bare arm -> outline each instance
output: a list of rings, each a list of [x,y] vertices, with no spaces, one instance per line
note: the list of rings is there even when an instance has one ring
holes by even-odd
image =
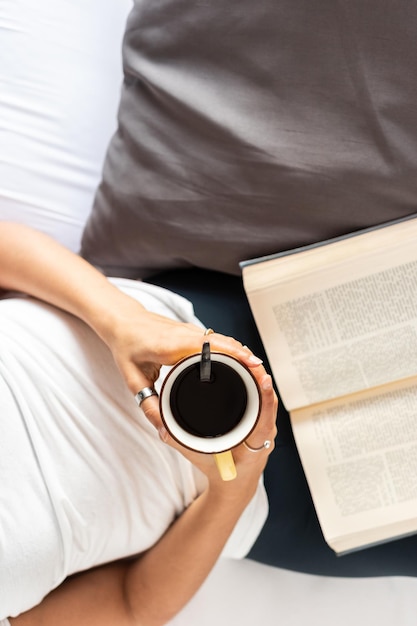
[[[165,623],[188,602],[212,568],[239,517],[254,493],[269,453],[251,454],[242,445],[234,452],[239,478],[229,483],[222,482],[210,455],[201,455],[181,449],[167,436],[165,442],[175,447],[207,475],[209,487],[181,516],[154,547],[135,561],[113,564],[84,573],[70,579],[49,595],[39,606],[11,621],[14,626],[125,626],[138,625],[153,626]],[[133,299],[123,294],[90,265],[46,236],[22,226],[0,222],[0,287],[22,291],[46,301],[82,319],[107,343],[133,394],[156,379],[161,364],[170,364],[187,354],[199,351],[204,339],[201,328],[171,320],[148,312]],[[250,351],[233,339],[217,334],[209,335],[212,348],[232,354],[252,368],[260,386],[264,387],[262,416],[255,432],[250,435],[254,447],[275,436],[276,399],[270,378]],[[160,422],[157,400],[149,397],[143,404],[149,419],[159,428]]]
[[[5,222],[0,222],[0,287],[23,292],[44,300],[81,318],[96,329],[100,328],[107,316],[107,311],[116,296],[115,290],[102,274],[81,258],[65,248],[51,238],[37,231],[23,225]]]
[[[12,621],[13,626],[115,626],[122,626],[130,624],[158,626],[167,622],[192,596],[213,565],[238,516],[240,506],[224,506],[206,491],[178,520],[156,546],[132,564],[115,564],[79,575],[65,583],[42,602],[40,606]],[[207,541],[208,533],[215,538],[215,542]],[[210,529],[216,524],[215,533]]]
[[[209,478],[209,487],[181,516],[153,548],[133,562],[114,564],[84,573],[70,579],[53,592],[37,607],[11,621],[12,626],[115,626],[161,626],[171,619],[192,597],[210,572],[241,514],[255,492],[258,481],[267,459],[267,452],[253,455],[242,447],[236,451],[236,461],[239,468],[238,478],[231,482],[222,482],[213,463],[207,463],[206,457],[201,463]],[[259,441],[275,436],[274,416],[276,409],[276,400],[269,379],[266,375],[264,383],[262,416],[256,434]]]
[[[178,322],[146,311],[137,301],[122,293],[91,265],[44,234],[19,224],[0,222],[0,288],[21,291],[43,300],[77,316],[89,325],[109,347],[132,393],[136,393],[142,388],[153,384],[158,376],[161,364],[170,365],[188,354],[198,352],[202,344],[202,330],[198,326]],[[230,353],[251,367],[256,367],[260,362],[249,350],[230,337],[216,334],[210,338],[213,349]],[[149,398],[143,406],[150,421],[157,427],[161,426],[157,398]]]
[[[156,546],[132,564],[120,563],[90,571],[72,578],[51,594],[36,608],[11,621],[13,626],[118,626],[132,625],[157,626],[164,624],[179,611],[193,595],[213,566],[241,511],[240,503],[224,503],[221,494],[219,498],[205,491],[174,524]]]

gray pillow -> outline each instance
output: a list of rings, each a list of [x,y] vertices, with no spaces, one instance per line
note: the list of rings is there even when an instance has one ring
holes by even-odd
[[[352,0],[348,3],[316,2],[309,0],[212,0],[208,3],[185,0],[143,0],[135,4],[128,20],[123,49],[125,77],[120,104],[118,129],[109,146],[102,178],[82,241],[82,254],[109,274],[141,278],[165,268],[196,266],[238,274],[240,261],[324,239],[415,212],[417,193],[417,77],[417,25],[414,1],[404,0],[400,6],[386,0]]]

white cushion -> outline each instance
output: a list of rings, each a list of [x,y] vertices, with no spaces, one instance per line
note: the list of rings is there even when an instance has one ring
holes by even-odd
[[[0,219],[24,222],[54,236],[70,249],[78,250],[81,232],[90,209],[108,141],[116,126],[116,115],[122,78],[121,41],[127,14],[132,4],[130,0],[36,0],[9,0],[0,4],[1,63],[0,68]]]

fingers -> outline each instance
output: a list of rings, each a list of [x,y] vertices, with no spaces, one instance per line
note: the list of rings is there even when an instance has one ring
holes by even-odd
[[[133,392],[140,408],[144,413],[146,417],[153,426],[158,429],[162,426],[162,422],[159,409],[159,398],[156,390],[153,395],[148,395],[143,399],[138,399],[138,394],[143,390],[154,389],[154,384],[158,377],[160,368],[150,363],[148,367],[146,364],[140,369],[134,366],[129,374],[128,386]]]
[[[278,400],[273,388],[271,376],[264,374],[261,379],[260,386],[262,396],[261,413],[256,427],[246,441],[249,446],[266,453],[264,457],[269,455],[274,448],[274,442],[277,432],[276,423],[276,419],[278,404]],[[143,401],[142,407],[146,415],[158,430],[161,440],[165,443],[178,450],[187,456],[191,462],[201,461],[202,457],[209,457],[212,455],[203,455],[197,452],[193,453],[175,440],[166,430],[162,423],[159,413],[159,407],[156,405],[157,415],[153,414],[153,405],[156,399],[153,397]],[[255,462],[255,454],[243,446],[240,446],[234,450],[238,453],[238,457],[242,460],[242,454]],[[266,441],[270,442],[268,446],[264,447]]]
[[[278,399],[274,391],[271,376],[264,374],[260,381],[260,386],[262,397],[262,404],[261,413],[256,427],[246,441],[247,445],[254,449],[267,450],[269,455],[274,447],[274,441],[277,433],[276,422],[276,418],[278,406]],[[271,442],[269,446],[263,448],[265,441]],[[248,452],[251,453],[250,449]]]
[[[193,324],[178,322],[153,316],[152,321],[158,325],[154,328],[159,332],[150,332],[148,336],[152,345],[148,346],[149,358],[165,365],[172,365],[184,357],[200,352],[204,342],[209,341],[212,351],[223,352],[233,356],[249,367],[255,367],[261,364],[262,360],[253,354],[251,350],[232,337],[215,332],[205,334],[203,329]]]
[[[151,424],[159,431],[163,425],[159,409],[159,400],[158,396],[152,396],[142,401],[140,407]]]
[[[250,368],[257,367],[262,364],[262,359],[253,354],[253,353],[247,346],[243,346],[239,341],[231,337],[216,333],[214,333],[207,336],[203,335],[203,341],[209,341],[211,350],[225,353],[233,356]]]
[[[242,444],[232,449],[240,481],[252,480],[254,476],[259,478],[259,473],[263,471],[269,455],[274,448],[274,442],[277,431],[275,423],[278,404],[277,396],[274,391],[271,376],[261,372],[259,383],[262,398],[261,411],[257,425],[246,441],[248,445],[259,450],[251,451]],[[161,441],[178,451],[203,472],[212,484],[222,483],[212,454],[206,454],[191,450],[178,442],[165,428],[160,417],[158,398],[151,396],[142,401],[141,407],[147,418],[158,431]],[[265,442],[269,442],[267,446],[264,446]]]
[[[155,363],[138,362],[130,360],[126,360],[122,363],[118,363],[121,372],[129,388],[134,395],[140,390],[145,387],[153,387],[159,376],[161,366],[159,364]]]
[[[261,359],[254,355],[250,349],[231,337],[214,332],[207,334],[199,327],[192,324],[186,324],[177,322],[151,314],[152,326],[146,329],[145,338],[140,350],[136,350],[136,344],[133,349],[129,346],[118,360],[118,364],[132,393],[136,395],[141,389],[153,386],[159,375],[161,365],[172,365],[182,358],[201,351],[204,342],[209,341],[212,352],[219,352],[229,354],[250,368],[260,388],[264,384],[271,386],[263,392],[263,404],[268,405],[273,399],[272,383],[266,373]],[[141,408],[152,425],[158,430],[162,425],[158,399],[154,397],[149,397],[141,403]]]

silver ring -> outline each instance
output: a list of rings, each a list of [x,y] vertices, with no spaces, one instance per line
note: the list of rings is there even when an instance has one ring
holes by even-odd
[[[262,445],[262,446],[255,448],[251,446],[245,441],[244,440],[243,444],[249,451],[254,452],[260,452],[264,450],[269,448],[271,445],[271,441],[266,439]]]
[[[157,392],[154,388],[150,387],[145,387],[136,394],[135,399],[139,407],[140,407],[143,401],[148,398],[152,396],[158,396]]]
[[[215,332],[212,328],[207,328],[204,333],[204,336],[212,334]]]

